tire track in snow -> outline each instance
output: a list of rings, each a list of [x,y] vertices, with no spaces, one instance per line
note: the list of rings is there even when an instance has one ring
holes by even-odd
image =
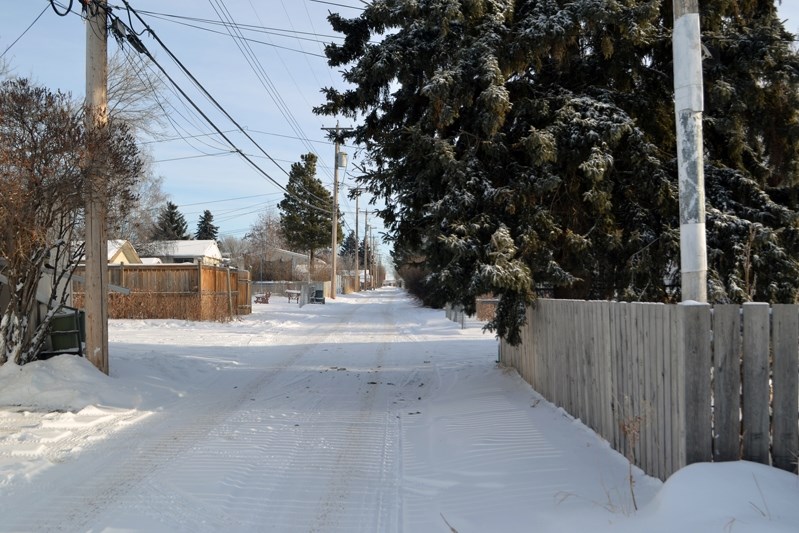
[[[375,413],[382,368],[388,347],[384,341],[377,349],[374,361],[371,366],[377,371],[370,375],[372,380],[358,388],[355,395],[357,403],[357,414],[353,420],[340,428],[330,428],[343,436],[338,452],[332,465],[325,497],[317,513],[310,531],[315,532],[323,532],[342,529],[342,525],[352,530],[346,515],[352,513],[352,507],[345,506],[351,495],[351,484],[356,473],[372,477],[377,474],[379,488],[373,522],[369,525],[370,531],[386,531],[387,524],[383,514],[385,502],[382,495],[385,484],[388,459],[386,452],[390,423],[389,414],[384,407]],[[373,452],[379,449],[376,468],[367,469],[363,459]],[[381,324],[389,323],[395,325],[392,316],[381,307]],[[361,528],[365,525],[362,520],[355,520],[361,523]],[[356,511],[367,510],[362,508]]]
[[[108,508],[122,501],[124,497],[145,483],[157,484],[157,473],[168,464],[202,441],[237,410],[250,403],[257,395],[317,346],[336,334],[335,327],[309,333],[304,344],[298,344],[276,367],[263,371],[242,385],[240,372],[233,371],[223,375],[213,388],[234,391],[228,396],[198,398],[200,406],[188,399],[152,422],[150,426],[136,428],[135,441],[126,429],[93,446],[90,458],[83,462],[79,455],[73,463],[61,465],[59,486],[70,486],[69,494],[56,492],[52,488],[39,486],[35,481],[28,485],[14,487],[0,499],[0,513],[4,517],[2,529],[9,532],[84,531]],[[182,516],[180,524],[187,531],[214,531],[236,524],[235,516],[217,512],[212,516],[196,516],[196,507],[173,501],[168,510]],[[15,498],[25,501],[37,500],[41,503],[26,515],[13,512]],[[144,490],[137,493],[138,498],[158,499],[159,506],[164,500],[152,496],[156,491]],[[337,318],[338,325],[346,323],[354,310]],[[135,502],[124,505],[136,507]]]

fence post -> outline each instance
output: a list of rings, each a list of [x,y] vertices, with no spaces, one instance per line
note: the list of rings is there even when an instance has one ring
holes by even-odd
[[[692,303],[678,305],[678,366],[677,379],[681,380],[677,405],[678,409],[680,451],[678,468],[697,462],[708,462],[712,460],[711,376],[710,315],[710,306],[706,304]]]

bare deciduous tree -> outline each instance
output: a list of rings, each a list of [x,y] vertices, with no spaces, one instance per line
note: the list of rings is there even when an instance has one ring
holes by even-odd
[[[161,97],[164,86],[163,81],[149,66],[148,61],[123,50],[119,50],[108,60],[108,112],[110,117],[125,123],[138,135],[145,135],[158,138],[165,125],[165,103]]]
[[[259,216],[244,239],[248,244],[247,258],[245,263],[247,269],[254,273],[255,279],[264,279],[264,264],[268,259],[270,250],[287,248],[280,221],[279,215],[273,211],[263,211]]]
[[[248,254],[250,249],[250,244],[247,240],[236,237],[232,235],[223,235],[218,240],[220,251],[228,257],[229,257],[232,264],[240,268],[246,268],[245,258]]]
[[[161,96],[164,86],[162,79],[141,58],[123,50],[119,50],[108,60],[109,80],[108,84],[109,116],[116,121],[125,123],[137,137],[147,137],[158,138],[165,124],[165,104]],[[162,187],[164,178],[154,173],[151,154],[143,152],[141,157],[144,162],[142,177],[128,199],[112,198],[109,207],[109,235],[115,238],[129,240],[135,248],[146,244],[160,208],[169,199]]]
[[[161,208],[168,201],[169,197],[163,190],[164,177],[155,175],[151,168],[151,159],[149,154],[142,154],[143,168],[141,179],[136,183],[131,191],[132,199],[124,204],[116,199],[112,199],[109,209],[109,236],[118,239],[128,240],[137,249],[149,242],[151,232]]]
[[[65,302],[69,279],[83,254],[80,232],[87,181],[85,170],[97,156],[101,157],[108,175],[106,198],[128,197],[141,172],[141,163],[134,140],[127,126],[113,122],[99,131],[89,133],[85,128],[83,110],[72,103],[68,95],[31,85],[27,80],[15,79],[0,83],[0,190],[0,256],[5,305],[0,320],[0,364],[10,361],[21,365],[35,359],[45,341],[52,317]],[[47,310],[41,322],[35,325],[31,319],[40,300]]]

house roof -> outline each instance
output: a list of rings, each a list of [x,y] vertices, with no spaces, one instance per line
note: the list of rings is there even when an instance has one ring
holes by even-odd
[[[180,257],[204,257],[215,258],[221,260],[222,255],[215,240],[172,240],[170,241],[155,241],[149,244],[159,256]]]
[[[113,258],[116,254],[122,247],[126,241],[119,239],[110,239],[107,241],[108,253],[108,259]]]
[[[108,255],[107,257],[108,261],[116,260],[121,252],[126,257],[128,261],[135,263],[140,261],[138,253],[129,241],[121,239],[111,239],[107,241]]]

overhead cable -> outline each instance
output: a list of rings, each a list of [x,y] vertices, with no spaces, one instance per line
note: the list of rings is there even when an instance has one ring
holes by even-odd
[[[143,53],[162,73],[182,96],[202,117],[236,152],[259,173],[285,193],[293,196],[289,191],[236,146],[230,138],[211,120],[177,83],[142,43]],[[123,0],[126,6],[138,19],[145,27],[147,31],[203,93],[264,155],[286,174],[288,174],[246,131],[210,94],[163,42],[133,8],[128,4],[127,0]],[[311,208],[327,214],[330,210],[313,205],[300,198],[295,198]],[[128,31],[124,36],[129,41],[133,33]]]

